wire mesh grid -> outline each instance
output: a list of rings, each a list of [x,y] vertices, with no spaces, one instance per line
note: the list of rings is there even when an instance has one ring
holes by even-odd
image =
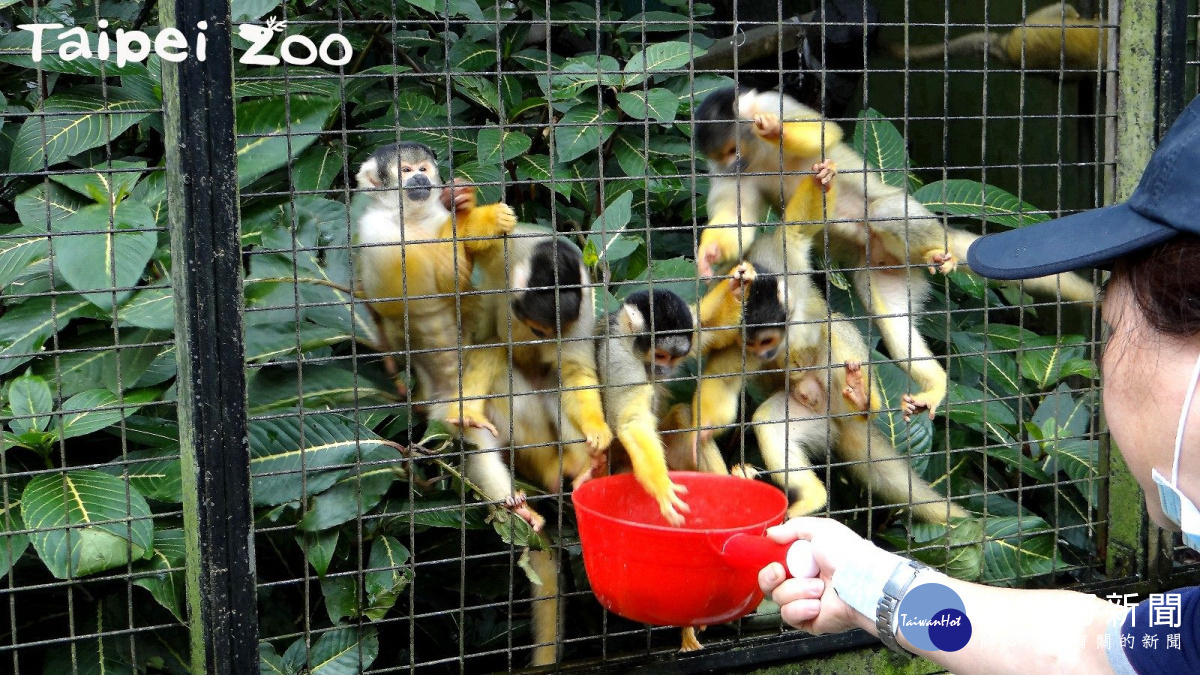
[[[1066,588],[1104,579],[1109,465],[1098,421],[1097,310],[1086,296],[1097,275],[1033,286],[987,284],[964,269],[959,239],[1101,205],[1111,164],[1105,134],[1113,23],[1108,3],[1078,2],[1082,24],[1067,10],[1035,16],[1036,3],[779,2],[775,4],[656,2],[542,3],[442,0],[400,3],[232,3],[239,55],[266,39],[265,54],[305,56],[304,35],[319,52],[331,34],[344,35],[350,53],[332,47],[328,64],[238,65],[235,76],[249,438],[257,597],[234,600],[257,608],[262,668],[282,672],[491,672],[535,664],[620,670],[672,660],[680,630],[631,622],[603,609],[590,590],[570,485],[592,465],[587,441],[615,424],[618,331],[661,335],[655,304],[677,296],[703,316],[701,299],[730,286],[728,260],[709,280],[696,267],[704,230],[735,233],[735,254],[782,231],[783,208],[820,159],[836,158],[834,130],[863,164],[838,163],[837,193],[818,198],[820,234],[807,243],[781,237],[782,270],[760,269],[749,288],[780,278],[812,290],[823,311],[786,317],[781,355],[814,329],[827,353],[841,334],[863,341],[864,392],[880,404],[869,420],[840,402],[847,358],[759,360],[736,321],[731,371],[691,357],[660,380],[657,417],[670,469],[741,470],[787,486],[789,500],[959,576],[1005,585]],[[80,62],[29,62],[26,32],[0,37],[0,60],[13,79],[37,82],[20,100],[5,87],[8,155],[1,334],[27,336],[4,345],[6,451],[1,457],[9,638],[2,641],[15,672],[90,672],[92,662],[185,673],[187,658],[174,360],[158,63],[88,71]],[[734,170],[705,155],[733,114],[698,120],[701,101],[730,86],[782,91],[828,121],[806,165],[778,149],[773,168],[750,163],[752,136],[737,136]],[[425,171],[477,193],[475,209],[442,205],[450,235],[416,222],[438,198],[401,199],[399,166],[361,173],[371,156],[420,169],[421,157],[375,154],[392,142],[422,142],[436,155]],[[701,633],[707,657],[797,637],[766,601],[751,616]],[[900,241],[838,239],[874,191],[889,188],[901,206],[874,214],[875,225],[895,225]],[[958,254],[959,270],[931,275],[912,235],[926,209],[937,217],[938,247]],[[550,323],[517,314],[509,288],[540,277],[549,284]],[[131,3],[119,20],[96,7],[10,11],[59,12],[91,30],[100,17],[141,27],[152,3]],[[923,394],[934,363],[948,388],[932,419],[921,410],[905,421],[905,395]],[[860,473],[897,452],[914,468],[896,491]],[[400,238],[364,237],[371,209],[390,207]],[[645,327],[621,324],[626,301],[652,289]],[[736,217],[722,221],[710,194],[720,181],[732,189]],[[706,419],[704,382],[734,401]],[[505,237],[487,231],[499,227],[502,200],[521,223]],[[496,430],[449,424],[477,409]],[[548,240],[559,246],[532,268],[525,256]],[[757,414],[782,399],[788,424]],[[946,495],[970,513],[949,527]],[[700,325],[694,348],[722,334],[717,325]],[[576,375],[587,353],[598,359],[594,380]],[[603,469],[627,470],[615,445]],[[781,456],[764,453],[763,442],[793,447]],[[59,134],[62,126],[83,124],[95,131]],[[480,363],[502,371],[480,380]],[[582,319],[564,309],[575,297]]]

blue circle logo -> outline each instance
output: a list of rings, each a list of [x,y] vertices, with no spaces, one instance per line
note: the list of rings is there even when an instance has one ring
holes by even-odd
[[[926,651],[957,651],[968,643],[972,631],[970,622],[965,613],[965,607],[961,599],[952,589],[939,583],[931,582],[910,589],[904,596],[896,612],[896,635],[902,634],[911,645]]]

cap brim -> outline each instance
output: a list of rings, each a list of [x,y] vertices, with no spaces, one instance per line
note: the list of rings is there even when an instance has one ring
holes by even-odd
[[[1124,204],[1118,204],[979,238],[969,247],[967,263],[971,270],[984,277],[1003,280],[1026,279],[1103,265],[1129,253],[1163,242],[1179,232],[1175,229],[1146,218]]]

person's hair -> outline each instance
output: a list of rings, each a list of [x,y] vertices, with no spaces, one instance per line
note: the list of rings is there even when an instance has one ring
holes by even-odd
[[[1149,324],[1159,333],[1178,338],[1190,338],[1200,333],[1200,235],[1180,234],[1165,242],[1124,257],[1114,264],[1112,282],[1120,283],[1130,292],[1137,308]]]

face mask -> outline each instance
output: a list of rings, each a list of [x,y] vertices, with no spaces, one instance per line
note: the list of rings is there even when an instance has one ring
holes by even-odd
[[[1183,543],[1194,550],[1200,550],[1200,509],[1184,494],[1178,485],[1178,478],[1185,427],[1200,375],[1200,358],[1198,358],[1192,374],[1191,384],[1184,401],[1177,432],[1170,482],[1155,469],[1152,469],[1152,477],[1158,487],[1161,507],[1167,519],[1181,527]]]

